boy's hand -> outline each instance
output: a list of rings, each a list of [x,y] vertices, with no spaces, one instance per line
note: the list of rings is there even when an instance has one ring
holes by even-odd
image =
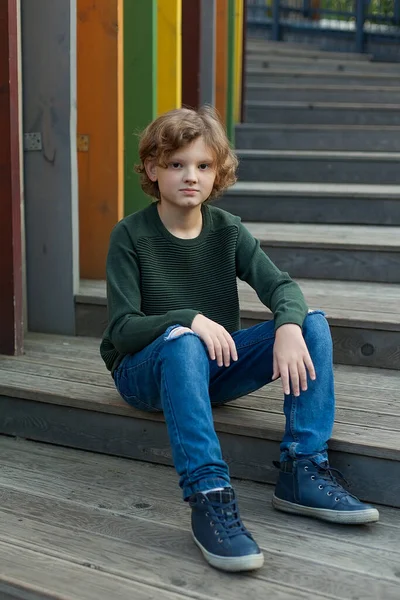
[[[276,332],[273,354],[273,372],[272,381],[281,376],[283,390],[286,395],[290,394],[290,382],[291,384],[293,396],[300,396],[300,384],[302,392],[307,390],[307,369],[311,379],[315,381],[316,377],[314,366],[310,356],[300,327],[295,324],[285,324],[278,328]]]
[[[236,362],[238,359],[235,343],[233,339],[224,327],[202,315],[198,314],[194,319],[191,326],[192,331],[198,334],[207,347],[211,361],[216,359],[219,367],[229,367],[231,359]]]

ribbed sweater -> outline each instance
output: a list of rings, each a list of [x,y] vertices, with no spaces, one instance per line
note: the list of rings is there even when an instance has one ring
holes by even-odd
[[[195,239],[183,239],[173,236],[163,224],[159,216],[156,202],[150,206],[125,218],[116,225],[111,234],[106,268],[107,280],[108,324],[101,345],[101,355],[108,369],[113,372],[125,354],[138,352],[164,333],[168,327],[175,324],[190,327],[195,316],[200,313],[223,326],[231,333],[240,328],[240,319],[237,277],[247,282],[257,292],[259,299],[273,312],[276,329],[286,323],[295,323],[301,327],[307,312],[307,307],[301,290],[288,274],[279,270],[261,249],[259,243],[242,224],[240,218],[211,205],[202,205],[203,224],[201,233]]]

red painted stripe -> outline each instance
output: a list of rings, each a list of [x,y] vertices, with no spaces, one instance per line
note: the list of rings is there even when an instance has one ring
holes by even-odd
[[[13,354],[21,353],[23,348],[23,300],[22,275],[21,205],[19,139],[18,78],[18,41],[17,0],[9,0],[0,3],[0,130],[2,134],[2,142],[0,146],[0,188],[1,192],[0,217],[0,279],[1,283],[0,306],[0,353]]]

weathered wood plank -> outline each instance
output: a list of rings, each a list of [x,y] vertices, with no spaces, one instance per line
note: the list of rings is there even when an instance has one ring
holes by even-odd
[[[303,247],[312,247],[316,245],[322,248],[334,247],[339,249],[362,249],[367,248],[371,250],[391,249],[400,249],[400,227],[386,228],[379,226],[362,226],[358,227],[341,225],[334,225],[284,224],[262,223],[245,223],[245,225],[254,236],[262,242],[266,242],[270,245],[283,246],[289,245],[294,246],[299,244]]]
[[[350,319],[355,326],[362,327],[383,325],[400,330],[400,285],[396,284],[344,281],[311,280],[296,278],[311,308],[319,308],[327,312],[329,319],[335,324],[348,325]],[[99,281],[94,285],[82,279],[80,292],[76,300],[80,303],[98,304],[106,307],[106,293],[104,281]],[[263,306],[250,286],[238,280],[241,309],[244,314],[250,309],[261,308],[266,314],[270,315],[270,311]]]
[[[218,597],[229,590],[229,597],[242,598],[245,593],[259,594],[264,593],[274,594],[274,598],[287,598],[293,585],[303,598],[302,592],[322,593],[328,597],[339,597],[337,587],[364,590],[363,598],[376,599],[373,595],[379,588],[394,598],[397,582],[386,577],[379,579],[372,573],[359,573],[354,570],[337,568],[321,561],[320,566],[326,577],[319,577],[320,585],[314,583],[311,574],[316,565],[313,560],[296,557],[296,565],[289,566],[293,559],[286,550],[280,553],[275,550],[264,549],[268,566],[250,578],[239,578],[232,590],[230,578],[211,569],[204,578],[204,566],[196,548],[183,529],[189,529],[189,511],[181,503],[160,501],[155,504],[152,519],[143,522],[143,516],[139,521],[128,512],[123,515],[105,510],[95,511],[85,503],[81,508],[59,498],[56,502],[29,494],[24,494],[7,489],[5,493],[7,506],[12,513],[0,511],[0,522],[2,526],[2,537],[9,535],[23,543],[51,553],[57,553],[104,570],[118,572],[137,580],[175,591],[189,594],[195,592],[197,597]],[[291,535],[291,531],[284,531],[282,535],[283,540]],[[149,534],[147,540],[141,533],[144,528]],[[291,570],[291,576],[285,577],[285,568]],[[160,520],[166,507],[166,520]],[[17,517],[23,515],[22,525]],[[275,566],[271,574],[271,563]]]
[[[40,403],[58,405],[123,416],[146,421],[163,421],[162,413],[148,413],[134,409],[125,403],[114,389],[87,384],[68,382],[32,375],[13,373],[13,381],[10,385],[10,372],[0,370],[0,392],[5,397],[22,398]],[[397,460],[400,456],[400,437],[396,431],[386,430],[383,440],[380,430],[359,425],[336,422],[330,446],[335,449],[374,456],[380,456]],[[227,406],[214,410],[214,421],[218,431],[276,441],[280,441],[284,427],[284,415],[270,412],[261,421],[257,412]]]
[[[161,568],[154,577],[156,582],[165,575],[164,583],[181,586],[188,592],[204,572],[197,550],[186,533],[189,527],[189,510],[173,492],[177,480],[172,470],[129,461],[58,448],[42,448],[37,444],[5,440],[5,449],[9,456],[9,465],[0,486],[4,493],[4,506],[0,512],[2,535],[18,536],[19,544],[54,553],[58,551],[78,561],[84,556],[85,564],[123,572],[137,565],[134,577],[146,576],[142,566],[151,563],[156,556]],[[245,520],[266,553],[266,567],[250,579],[240,578],[232,593],[243,595],[242,584],[252,590],[264,589],[266,582],[284,582],[287,587],[346,598],[350,590],[363,591],[363,599],[397,598],[398,582],[396,569],[398,552],[398,511],[382,508],[382,522],[370,528],[343,528],[338,539],[336,526],[297,517],[291,518],[272,510],[270,503],[272,491],[270,487],[235,481]],[[212,571],[198,591],[211,594],[218,583],[221,591],[232,579]],[[167,574],[168,564],[172,573],[179,560],[181,565],[179,582]],[[12,465],[12,451],[15,447],[22,458],[22,464]],[[326,575],[315,580],[315,568]],[[14,470],[14,478],[10,481],[7,476]]]
[[[147,497],[153,501],[168,498],[172,502],[181,497],[177,484],[177,476],[174,469],[162,467],[150,463],[97,454],[58,446],[51,446],[26,440],[4,437],[0,438],[0,449],[4,468],[0,474],[0,485],[33,492],[63,499],[90,504],[96,507],[115,510],[119,512],[129,512],[135,509],[142,511],[134,514],[147,516],[151,506],[136,506],[135,501],[140,503]],[[271,503],[273,488],[267,485],[249,481],[235,480],[234,484],[246,512],[251,508],[255,510],[254,504],[256,501],[260,511],[266,510],[263,502]],[[400,513],[395,509],[387,507],[380,507],[381,517],[378,530],[374,527],[370,531],[374,532],[374,541],[381,540],[377,547],[384,547],[387,540],[380,526],[400,528]],[[268,511],[268,518],[272,523],[290,526],[292,519],[282,524],[282,516],[280,512]],[[363,539],[362,528],[349,528],[347,533],[352,541]],[[336,526],[328,523],[320,523],[320,533],[338,530]],[[298,521],[307,528],[312,528],[314,522],[299,516],[294,522]],[[118,488],[118,497],[111,501],[114,490]],[[56,474],[49,479],[48,474],[55,470]],[[370,538],[366,542],[370,546]]]
[[[360,425],[378,429],[389,429],[400,430],[400,390],[391,393],[390,400],[385,393],[379,398],[376,391],[370,392],[370,398],[366,397],[365,387],[359,387],[358,391],[352,390],[350,394],[346,396],[337,395],[337,403],[336,422]],[[68,389],[71,383],[94,385],[98,387],[98,394],[102,394],[103,388],[116,390],[110,374],[105,370],[94,372],[87,369],[72,369],[65,366],[57,366],[0,356],[0,370],[5,372],[11,381],[15,374],[33,375],[55,380],[58,387]],[[273,383],[249,395],[229,403],[229,407],[237,407],[247,410],[257,410],[264,413],[267,419],[270,412],[278,414],[282,414],[283,398],[280,381]],[[121,399],[115,393],[115,397],[107,395],[112,404],[116,402],[121,403]]]
[[[398,371],[368,367],[350,367],[346,365],[334,365],[334,370],[336,385],[337,398],[346,402],[353,397],[360,398],[362,403],[363,398],[370,398],[379,402],[384,401],[388,398],[393,399],[398,397],[400,388]],[[67,356],[53,354],[50,343],[47,352],[36,351],[35,344],[29,335],[27,340],[28,352],[23,358],[24,361],[77,370],[82,370],[93,373],[104,374],[105,369],[99,355],[95,353],[98,346],[98,340],[92,340],[85,338],[80,338],[82,347],[89,350],[93,349],[94,353],[86,358],[80,356],[78,361],[72,353]],[[266,387],[269,395],[275,397],[274,386]]]
[[[3,397],[0,407],[0,431],[5,434],[102,453],[111,454],[167,465],[172,465],[171,451],[166,428],[162,421],[139,419],[134,418],[128,419],[122,416],[64,407]],[[339,449],[335,450],[331,444],[330,458],[332,465],[340,469],[353,485],[353,490],[366,501],[382,503],[391,506],[400,506],[400,463],[396,460],[387,460],[386,453],[381,452],[382,458],[375,458],[361,454],[351,454]],[[229,466],[232,476],[271,483],[275,483],[277,473],[271,462],[279,457],[279,441],[247,435],[244,427],[239,435],[218,431],[225,459]],[[357,432],[353,433],[353,438],[357,438]]]
[[[93,518],[91,510],[82,509],[82,517],[86,517],[83,534],[74,521],[68,518],[65,527],[51,525],[47,517],[40,523],[26,517],[23,519],[24,527],[18,526],[18,520],[15,515],[10,516],[10,522],[16,525],[15,534],[20,540],[56,553],[61,544],[63,554],[107,572],[111,570],[121,572],[128,578],[135,579],[158,587],[161,594],[165,589],[196,598],[219,598],[224,593],[229,593],[230,598],[243,598],[245,593],[262,594],[272,594],[281,600],[290,600],[290,590],[285,590],[286,586],[271,582],[270,578],[260,576],[251,578],[239,578],[232,591],[230,578],[212,569],[207,569],[197,550],[187,534],[156,523],[144,524],[153,535],[147,545],[141,540],[136,544],[133,534],[127,539],[112,539],[109,535],[114,531],[118,538],[120,527],[126,524],[120,518],[105,514],[101,515],[108,535],[94,533],[92,524]],[[127,532],[135,533],[136,525],[140,533],[143,528],[143,523],[133,521]],[[40,500],[32,497],[34,508],[40,505]],[[39,538],[46,534],[47,548]],[[153,543],[158,529],[158,544]],[[70,507],[66,504],[65,508],[68,515]],[[1,523],[6,520],[2,514],[0,519]]]
[[[151,586],[133,581],[122,576],[112,575],[99,570],[93,571],[88,564],[77,564],[72,561],[42,553],[17,543],[13,544],[0,541],[0,560],[3,574],[0,575],[0,581],[7,583],[18,589],[35,594],[43,594],[38,597],[49,597],[55,600],[99,600],[99,598],[114,598],[118,600],[127,600],[133,597],[138,600],[148,600],[156,598],[159,591]],[[166,600],[177,600],[185,597],[163,589],[163,595]]]

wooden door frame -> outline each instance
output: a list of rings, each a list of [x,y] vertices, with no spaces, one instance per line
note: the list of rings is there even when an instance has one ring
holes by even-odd
[[[23,350],[23,277],[21,187],[20,128],[20,105],[19,80],[20,74],[19,63],[19,21],[18,0],[7,0],[0,3],[0,87],[2,92],[0,96],[0,129],[3,133],[0,154],[0,187],[2,198],[0,206],[0,276],[1,285],[0,304],[0,354],[21,354]]]

